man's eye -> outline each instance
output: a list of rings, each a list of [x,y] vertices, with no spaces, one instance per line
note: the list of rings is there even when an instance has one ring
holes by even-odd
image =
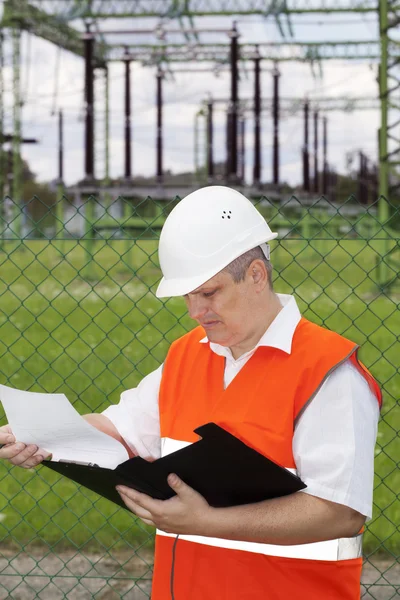
[[[208,298],[214,295],[215,293],[215,289],[214,291],[208,292],[204,292],[203,295],[204,297]]]

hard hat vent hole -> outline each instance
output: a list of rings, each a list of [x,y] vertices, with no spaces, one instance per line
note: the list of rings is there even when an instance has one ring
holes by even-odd
[[[232,214],[230,210],[228,211],[223,211],[222,218],[223,219],[227,218],[229,219],[231,218],[231,214]]]

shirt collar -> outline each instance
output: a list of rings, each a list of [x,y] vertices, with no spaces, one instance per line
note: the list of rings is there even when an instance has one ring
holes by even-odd
[[[279,300],[283,308],[275,318],[254,348],[240,357],[239,360],[251,354],[260,346],[265,346],[277,348],[289,354],[291,353],[293,336],[296,328],[301,318],[301,315],[294,296],[285,294],[277,294]],[[210,348],[217,354],[225,356],[231,355],[229,348],[210,342]],[[206,335],[199,343],[206,343],[209,341]]]

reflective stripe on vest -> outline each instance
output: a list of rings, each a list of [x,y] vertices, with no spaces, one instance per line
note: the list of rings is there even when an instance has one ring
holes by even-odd
[[[229,540],[223,539],[189,535],[179,535],[179,539],[216,547],[245,551],[254,553],[287,558],[315,560],[330,561],[337,561],[358,558],[362,557],[362,533],[352,538],[345,538],[334,540],[297,545],[274,545],[259,543]],[[158,535],[170,537],[176,537],[176,535],[157,530]]]
[[[346,560],[362,557],[362,533],[352,538],[346,538],[296,545],[277,545],[231,540],[191,535],[180,535],[179,539],[201,544],[229,549],[239,550],[261,554],[288,558],[331,561]],[[168,438],[162,438],[161,443],[161,452],[163,457],[173,452],[183,448],[192,443]],[[170,534],[157,530],[158,535],[170,537],[176,537],[176,534]],[[288,468],[292,473],[296,474],[296,469]]]

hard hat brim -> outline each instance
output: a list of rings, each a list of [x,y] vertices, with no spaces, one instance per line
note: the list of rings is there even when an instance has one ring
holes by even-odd
[[[208,281],[228,265],[223,266],[219,266],[215,271],[189,278],[185,278],[167,279],[163,277],[160,282],[156,291],[156,297],[161,298],[179,296],[183,296],[192,292]],[[231,260],[233,260],[242,254],[263,243],[269,242],[277,237],[278,233],[273,232],[269,237],[252,246],[246,250],[241,250],[243,251]]]
[[[161,298],[179,296],[183,296],[193,291],[200,286],[213,277],[216,273],[209,277],[199,276],[188,279],[173,279],[167,280],[163,277],[156,291],[156,297]]]

